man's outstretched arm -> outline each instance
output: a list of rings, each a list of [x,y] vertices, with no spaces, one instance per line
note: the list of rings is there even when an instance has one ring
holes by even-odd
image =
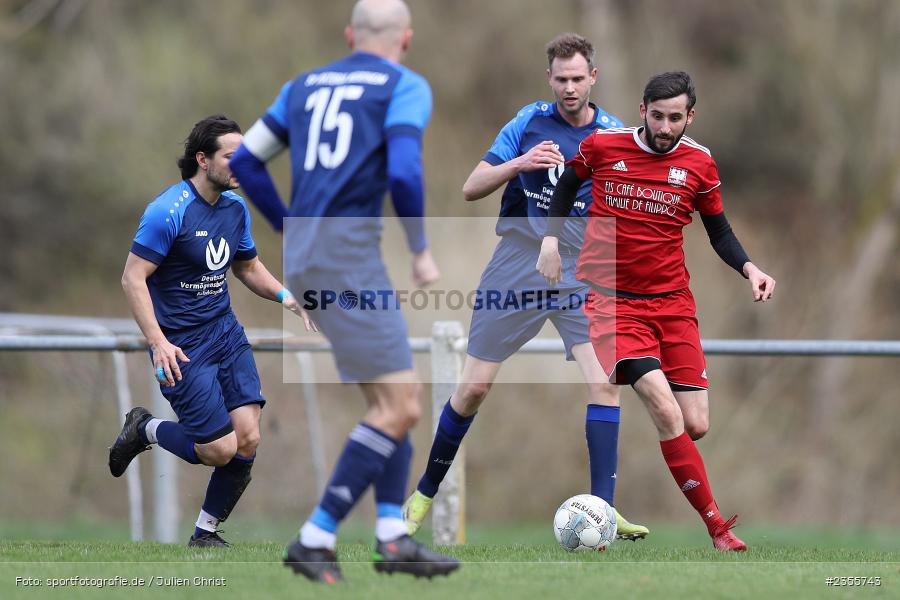
[[[775,280],[755,266],[751,261],[733,231],[723,212],[715,215],[701,215],[701,219],[709,237],[711,245],[722,260],[750,281],[754,301],[765,301],[771,298],[774,290]]]

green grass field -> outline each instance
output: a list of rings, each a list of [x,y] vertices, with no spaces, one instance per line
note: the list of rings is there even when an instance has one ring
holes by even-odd
[[[234,547],[224,551],[195,551],[181,545],[126,542],[121,529],[99,527],[91,523],[71,524],[64,529],[0,523],[0,598],[356,598],[377,599],[417,598],[479,599],[584,597],[589,598],[792,598],[900,598],[900,545],[898,533],[791,531],[770,527],[749,527],[738,530],[752,547],[744,556],[714,552],[701,530],[682,527],[655,527],[650,539],[640,542],[617,542],[604,554],[569,554],[557,547],[547,526],[471,528],[467,546],[444,549],[465,562],[461,570],[447,578],[420,581],[403,575],[378,575],[371,567],[368,529],[352,522],[342,533],[339,551],[347,583],[335,589],[315,586],[281,566],[279,559],[285,542],[293,535],[291,529],[245,523],[233,529]],[[142,587],[115,585],[63,585],[51,588],[54,579],[119,577],[124,580],[143,579]],[[827,577],[879,577],[881,586],[826,586]],[[246,537],[279,541],[241,541],[241,529],[254,531]],[[41,585],[26,585],[18,578],[39,580]]]

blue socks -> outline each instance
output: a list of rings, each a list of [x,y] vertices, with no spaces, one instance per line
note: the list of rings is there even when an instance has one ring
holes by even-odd
[[[395,504],[399,506],[405,501],[411,461],[413,453],[413,447],[407,434],[399,443],[395,451],[385,464],[383,472],[374,482],[375,501],[378,505],[387,504],[385,505]]]
[[[398,443],[388,435],[365,423],[360,423],[351,431],[346,444],[333,472],[332,477],[318,506],[308,521],[326,532],[334,533],[338,525],[346,516],[361,496],[370,485],[381,477],[386,466],[398,447]]]
[[[376,538],[382,542],[390,541],[407,534],[408,530],[402,518],[402,504],[405,500],[412,456],[413,448],[407,434],[399,443],[397,449],[387,462],[383,472],[374,483],[374,492],[377,512],[376,527]]]
[[[448,400],[444,406],[427,463],[425,472],[419,482],[417,488],[419,492],[428,497],[433,498],[436,494],[441,483],[445,478],[459,447],[475,416],[463,417],[456,413]]]
[[[193,440],[189,439],[185,433],[181,425],[172,421],[164,421],[156,428],[156,435],[159,446],[182,459],[191,464],[201,464],[196,454]],[[146,439],[146,434],[141,431],[141,435]]]
[[[255,457],[248,458],[236,454],[226,465],[214,469],[209,481],[203,506],[195,528],[195,537],[209,531],[215,531],[217,525],[228,518],[251,480],[250,474]],[[138,428],[142,440],[148,444],[151,437],[161,447],[191,464],[202,464],[196,454],[194,441],[188,438],[180,424],[172,421],[149,419]],[[147,423],[154,421],[155,430],[151,432],[146,431]]]
[[[616,406],[608,406],[589,404],[587,408],[585,430],[589,456],[591,484],[591,494],[601,498],[613,507],[616,479],[618,434],[620,417],[620,409]]]
[[[216,467],[211,475],[202,509],[203,513],[210,515],[220,522],[226,520],[236,505],[251,479],[250,473],[254,462],[255,457],[248,458],[236,454],[229,463],[221,467]],[[198,526],[195,535],[202,533],[203,529]]]

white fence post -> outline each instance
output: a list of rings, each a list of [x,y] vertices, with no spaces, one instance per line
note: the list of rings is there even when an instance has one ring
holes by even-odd
[[[153,453],[154,463],[154,511],[155,537],[156,541],[164,543],[174,543],[178,541],[178,524],[180,517],[178,497],[178,460],[175,455],[157,447]],[[150,377],[150,383],[152,403],[151,411],[156,418],[178,421],[168,402],[162,395],[159,389],[159,384]]]
[[[307,352],[297,352],[295,356],[300,370],[300,378],[306,414],[310,451],[316,484],[317,497],[321,497],[324,492],[327,481],[326,462],[324,449],[323,426],[317,399],[315,371],[311,354]]]
[[[465,458],[464,447],[461,447],[435,498],[432,509],[433,543],[441,545],[465,544]],[[443,407],[455,390],[461,369],[461,355],[455,349],[456,342],[463,337],[463,328],[461,323],[456,321],[441,321],[433,323],[431,348],[433,433],[436,431]]]
[[[127,488],[129,503],[129,516],[130,536],[132,541],[141,541],[143,537],[143,509],[139,461],[133,461],[126,472]],[[121,416],[120,421],[124,424],[124,416],[132,409],[133,405],[128,378],[126,357],[124,352],[116,351],[111,353],[115,376],[118,408]]]

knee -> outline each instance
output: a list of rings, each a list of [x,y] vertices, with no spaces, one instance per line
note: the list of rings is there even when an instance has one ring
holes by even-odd
[[[244,457],[249,458],[254,457],[261,439],[259,428],[257,427],[250,431],[241,432],[238,436],[237,445],[237,453]]]
[[[685,424],[685,429],[691,439],[695,441],[700,439],[705,436],[709,429],[709,423],[707,419],[697,419]]]
[[[608,383],[592,382],[587,385],[592,403],[607,406],[619,406],[619,387]]]
[[[652,413],[653,419],[660,433],[670,434],[684,429],[684,421],[683,416],[677,404],[673,402],[660,401],[649,406]]]
[[[461,385],[457,394],[457,398],[463,406],[463,412],[466,414],[474,414],[483,402],[491,388],[491,383],[485,382],[472,382]]]
[[[406,432],[413,428],[419,421],[422,415],[422,410],[419,399],[421,385],[417,383],[413,383],[405,386],[400,395],[395,397],[386,408],[390,416],[390,420],[398,432]]]
[[[678,410],[672,409],[668,407],[658,412],[660,422],[665,425],[668,429],[673,430],[683,428],[683,420],[682,416]]]
[[[402,424],[407,431],[413,428],[421,420],[422,410],[418,402],[416,402],[409,406],[403,416]]]
[[[403,424],[404,428],[408,430],[413,428],[421,419],[422,415],[422,409],[420,399],[420,395],[421,385],[417,383],[412,386],[403,404],[403,410],[400,418]]]
[[[233,433],[209,443],[197,446],[196,453],[201,462],[209,466],[219,467],[224,466],[232,460],[238,449],[237,436]]]

